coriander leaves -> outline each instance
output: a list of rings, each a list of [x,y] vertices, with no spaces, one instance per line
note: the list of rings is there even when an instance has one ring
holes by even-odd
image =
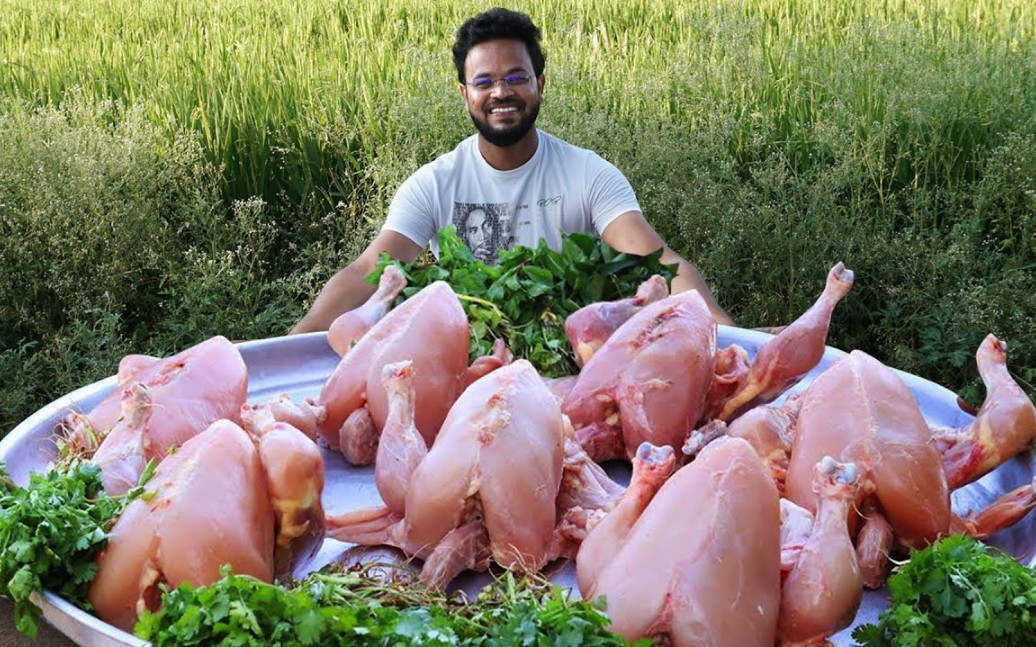
[[[654,274],[660,274],[669,281],[676,274],[676,266],[660,263],[661,249],[647,256],[619,253],[591,234],[574,234],[564,237],[561,252],[550,250],[542,240],[537,248],[518,247],[501,252],[497,266],[489,266],[477,260],[459,238],[452,226],[439,231],[440,257],[438,263],[401,265],[409,283],[400,298],[405,299],[435,281],[447,281],[460,298],[468,317],[471,333],[470,359],[490,353],[494,339],[503,339],[515,356],[527,359],[545,376],[556,377],[575,374],[578,370],[564,330],[565,318],[584,305],[633,296],[640,284]],[[366,280],[376,283],[386,265],[397,262],[383,254],[378,263],[378,269]]]
[[[312,574],[289,589],[225,571],[222,578],[211,586],[194,588],[186,584],[163,593],[162,609],[156,614],[144,613],[134,632],[156,647],[202,645],[433,645],[437,646],[556,645],[603,647],[627,645],[624,639],[605,630],[608,620],[596,605],[568,598],[560,589],[536,578],[517,579],[510,572],[497,579],[472,602],[412,583],[380,582],[366,573],[348,572],[333,568]]]
[[[47,589],[82,608],[89,608],[85,595],[87,586],[96,572],[95,556],[105,546],[108,531],[125,503],[120,499],[110,498],[104,494],[98,466],[75,459],[58,465],[45,475],[32,474],[27,488],[17,487],[0,465],[0,475],[3,491],[0,495],[0,594],[14,599],[17,630],[31,637],[36,636],[40,610],[29,599],[31,594]]]
[[[889,578],[890,606],[880,617],[878,623],[857,627],[852,637],[865,647],[951,645],[961,647],[995,645],[1003,647],[1036,645],[1036,573],[1004,553],[962,535],[953,535],[921,551],[913,551],[909,560]]]

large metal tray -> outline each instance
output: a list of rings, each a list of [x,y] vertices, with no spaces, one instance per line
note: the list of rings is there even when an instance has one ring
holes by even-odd
[[[324,332],[241,343],[239,347],[249,370],[249,402],[260,402],[286,391],[297,398],[316,396],[339,359],[327,344]],[[114,376],[79,389],[55,401],[29,417],[0,442],[0,460],[5,461],[12,477],[20,484],[27,483],[30,472],[45,471],[56,452],[52,441],[56,426],[69,409],[88,410],[116,387]],[[56,628],[80,645],[144,645],[145,643],[79,609],[48,591],[36,598],[45,616]],[[371,468],[351,468],[338,453],[324,452],[326,479],[324,506],[331,513],[380,504]],[[1001,494],[1031,481],[1034,471],[1033,459],[1027,451],[977,482],[953,494],[954,511],[961,513],[984,507]],[[901,373],[930,423],[959,428],[972,418],[957,407],[955,395],[949,390],[912,375]],[[990,541],[1032,567],[1036,561],[1036,516],[1029,514],[1021,523],[994,536]],[[380,549],[361,548],[328,539],[309,568],[314,569],[337,559],[375,559]],[[752,354],[770,336],[762,332],[719,326],[720,345],[739,343]],[[866,592],[854,625],[875,621],[888,600],[885,590]],[[798,392],[845,353],[829,347],[819,365],[788,393]],[[563,563],[550,566],[550,579],[575,591],[574,564]],[[630,470],[628,464],[617,462],[604,466],[615,479],[628,483]],[[473,590],[488,581],[488,576],[471,574],[462,577],[456,585]],[[834,645],[852,645],[850,627],[831,638]]]

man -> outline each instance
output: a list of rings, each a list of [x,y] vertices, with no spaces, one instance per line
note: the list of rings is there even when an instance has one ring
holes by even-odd
[[[458,31],[452,53],[458,76],[460,96],[478,132],[407,179],[395,194],[382,230],[355,261],[328,280],[311,309],[291,333],[326,330],[337,316],[366,302],[376,288],[363,280],[374,268],[381,251],[405,263],[413,262],[428,244],[438,256],[437,229],[454,223],[463,239],[482,259],[495,260],[500,244],[535,247],[541,237],[554,249],[560,249],[562,233],[591,231],[599,234],[605,243],[622,252],[645,255],[663,247],[662,262],[679,264],[678,274],[672,281],[673,292],[698,289],[718,323],[733,324],[732,320],[714,300],[701,274],[689,263],[671,250],[645,219],[629,182],[615,167],[591,151],[578,148],[534,128],[543,95],[545,58],[540,46],[540,31],[527,15],[497,7],[467,20]]]

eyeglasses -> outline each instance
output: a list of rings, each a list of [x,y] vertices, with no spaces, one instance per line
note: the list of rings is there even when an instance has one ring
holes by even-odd
[[[498,82],[503,82],[510,87],[520,87],[528,83],[532,77],[525,74],[510,74],[498,79],[493,79],[489,77],[477,77],[464,84],[477,90],[484,91],[488,90],[496,86]]]

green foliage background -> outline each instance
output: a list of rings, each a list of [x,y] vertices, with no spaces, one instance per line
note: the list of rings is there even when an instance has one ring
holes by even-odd
[[[282,334],[298,319],[327,277],[357,254],[377,228],[392,193],[407,175],[472,132],[459,101],[448,47],[462,19],[489,6],[461,0],[270,0],[266,2],[181,0],[0,0],[0,435],[52,398],[112,373],[125,352],[170,353],[217,333],[241,340]],[[649,218],[671,245],[701,269],[723,305],[746,328],[787,323],[814,301],[829,267],[840,259],[857,272],[857,286],[836,312],[829,343],[842,349],[861,348],[895,367],[930,378],[976,401],[983,395],[972,357],[983,336],[992,331],[1009,343],[1011,368],[1033,396],[1036,362],[1036,7],[1027,0],[892,0],[880,3],[834,3],[817,0],[535,0],[507,4],[530,14],[544,30],[548,83],[540,127],[579,145],[597,150],[629,176]]]

